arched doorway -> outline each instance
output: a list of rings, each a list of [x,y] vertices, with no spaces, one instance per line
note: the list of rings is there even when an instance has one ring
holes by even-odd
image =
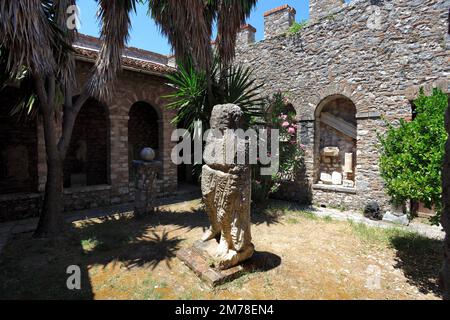
[[[132,161],[140,159],[140,153],[143,148],[149,147],[155,150],[157,160],[160,160],[162,152],[160,145],[160,139],[159,116],[157,111],[149,104],[145,102],[136,102],[131,108],[129,112],[128,135],[129,163],[130,180],[131,182],[133,178]]]
[[[64,187],[68,188],[108,184],[109,168],[108,158],[109,148],[109,125],[107,107],[93,99],[89,99],[83,106],[80,111],[76,120],[72,137],[64,167]]]
[[[38,160],[37,153],[37,120],[24,117],[11,116],[11,111],[14,105],[18,102],[19,92],[17,88],[7,87],[2,92],[0,96],[0,194],[4,194],[33,192],[37,191],[38,177],[37,164]]]
[[[315,157],[314,162],[316,183],[328,185],[332,185],[353,188],[355,185],[357,138],[356,106],[351,100],[344,96],[340,95],[335,95],[327,98],[321,102],[316,111]]]

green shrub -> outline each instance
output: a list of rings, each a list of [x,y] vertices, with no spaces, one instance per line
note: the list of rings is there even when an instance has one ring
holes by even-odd
[[[447,137],[444,122],[444,115],[448,105],[448,96],[438,89],[434,89],[431,96],[426,96],[421,89],[418,99],[413,102],[417,112],[416,118],[409,122],[402,120],[397,128],[388,123],[388,132],[383,136],[379,135],[381,147],[380,169],[388,193],[395,204],[401,204],[408,200],[422,201],[428,208],[435,207],[438,219],[441,211],[441,195],[442,191],[441,182],[441,169],[444,156],[444,147]]]
[[[296,34],[303,30],[306,25],[307,25],[308,21],[307,20],[303,20],[300,22],[294,22],[292,26],[289,29],[289,34]]]

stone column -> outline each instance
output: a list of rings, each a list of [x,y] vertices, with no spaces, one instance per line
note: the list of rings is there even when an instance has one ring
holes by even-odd
[[[255,34],[257,30],[252,26],[248,24],[242,26],[240,31],[237,37],[237,41],[236,46],[239,47],[244,47],[249,45],[255,43]]]
[[[155,208],[155,186],[156,178],[158,170],[162,167],[162,163],[158,161],[133,161],[134,178],[135,196],[135,215],[141,215],[154,212]]]

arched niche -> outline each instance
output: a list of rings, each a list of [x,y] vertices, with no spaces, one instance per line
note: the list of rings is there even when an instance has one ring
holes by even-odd
[[[157,160],[161,160],[162,150],[162,145],[161,141],[162,135],[160,125],[160,117],[158,111],[153,106],[148,103],[143,101],[139,101],[132,105],[129,112],[128,133],[128,147],[129,159],[130,179],[133,179],[132,161],[140,159],[140,153],[143,148],[149,147],[155,150]]]
[[[107,107],[94,99],[89,99],[82,107],[77,117],[74,128],[71,141],[64,165],[64,188],[70,188],[109,184],[109,135],[110,129]]]
[[[339,186],[352,188],[355,186],[357,139],[357,131],[356,108],[355,104],[348,98],[342,95],[334,95],[328,97],[321,102],[317,108],[315,113],[316,125],[315,141],[314,145],[315,149],[314,166],[315,172],[315,183],[335,185]]]

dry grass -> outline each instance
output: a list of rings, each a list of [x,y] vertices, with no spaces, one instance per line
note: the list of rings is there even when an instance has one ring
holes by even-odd
[[[32,239],[30,234],[20,235],[10,242],[0,258],[0,298],[7,299],[27,298],[36,299],[263,299],[439,299],[436,278],[441,260],[441,243],[395,229],[376,229],[361,225],[318,218],[309,212],[283,202],[274,202],[266,211],[253,213],[253,236],[257,250],[270,253],[274,266],[271,270],[248,274],[219,288],[211,289],[201,283],[195,275],[176,258],[176,251],[181,247],[190,245],[200,237],[209,223],[197,200],[164,208],[161,212],[141,219],[126,215],[75,223],[66,237],[53,242]],[[82,291],[69,291],[66,287],[66,268],[70,265],[79,265],[82,271]],[[381,273],[381,288],[371,289],[366,286],[371,276],[369,272],[375,266]]]

